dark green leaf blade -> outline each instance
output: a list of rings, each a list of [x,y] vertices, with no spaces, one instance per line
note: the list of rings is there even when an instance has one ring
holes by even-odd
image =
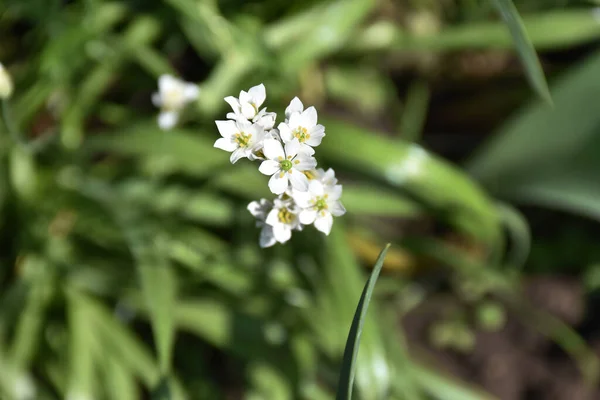
[[[364,322],[375,285],[383,265],[386,254],[391,244],[387,244],[381,252],[370,276],[365,286],[356,310],[346,343],[337,391],[336,400],[350,400],[352,395],[352,390],[359,347]]]
[[[492,2],[499,12],[501,17],[507,26],[513,39],[517,51],[525,68],[527,76],[531,84],[540,97],[550,104],[552,104],[552,99],[544,73],[534,48],[527,34],[526,30],[519,14],[516,8],[511,0],[492,0]]]

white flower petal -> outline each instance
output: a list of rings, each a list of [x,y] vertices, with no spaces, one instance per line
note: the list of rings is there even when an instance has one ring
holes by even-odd
[[[291,229],[288,225],[282,224],[278,224],[274,226],[273,227],[273,234],[278,243],[284,243],[288,241],[291,237]]]
[[[153,105],[157,107],[161,107],[162,105],[162,99],[160,95],[160,93],[153,93],[151,98]]]
[[[256,217],[262,214],[262,209],[261,204],[257,201],[253,201],[248,204],[247,209],[254,217]]]
[[[288,174],[282,173],[275,173],[270,179],[268,183],[269,188],[271,192],[278,195],[284,193],[288,187]]]
[[[301,117],[303,118],[301,118],[304,123],[303,127],[310,128],[314,127],[317,123],[318,118],[317,116],[317,112],[315,108],[316,107],[311,106],[302,112]]]
[[[290,155],[293,159],[298,153],[300,149],[300,144],[298,140],[294,138],[294,139],[286,143],[285,144],[285,152],[286,156],[290,157]]]
[[[279,123],[278,128],[280,136],[284,143],[288,143],[294,139],[292,131],[288,125],[284,123]]]
[[[225,138],[220,138],[214,143],[214,147],[217,148],[230,152],[234,151],[238,146],[237,145],[237,144],[229,139]]]
[[[189,83],[185,85],[184,92],[184,96],[186,100],[186,101],[190,102],[195,100],[199,97],[200,90],[198,86],[194,84]]]
[[[306,142],[305,143],[311,146],[316,146],[320,145],[322,140],[325,135],[325,128],[321,125],[315,125],[317,126],[313,128],[310,133],[310,138],[306,140]]]
[[[232,108],[234,112],[239,113],[241,109],[241,106],[237,98],[236,98],[232,96],[229,96],[223,99],[232,107]]]
[[[264,225],[260,233],[259,242],[259,244],[261,248],[265,248],[273,246],[276,242],[272,227],[268,225]]]
[[[253,119],[256,114],[256,110],[252,104],[248,103],[242,103],[241,110],[241,112],[244,117],[248,119]]]
[[[252,101],[252,99],[248,92],[242,90],[240,93],[239,97],[239,101],[240,105],[245,104],[243,103],[248,103]]]
[[[336,200],[340,198],[342,194],[342,185],[339,185],[329,186],[327,184],[325,189],[331,200]]]
[[[177,86],[180,81],[176,78],[171,75],[167,74],[164,74],[159,77],[158,82],[159,90],[161,93],[167,91],[174,89]]]
[[[158,120],[158,124],[160,128],[164,130],[168,130],[174,127],[176,124],[179,118],[179,114],[177,112],[173,111],[163,111],[159,113]]]
[[[315,227],[320,231],[326,234],[328,236],[332,228],[333,220],[332,214],[326,211],[321,211],[318,215],[314,223]]]
[[[247,157],[247,153],[245,149],[243,148],[236,148],[232,153],[230,157],[230,162],[233,164],[235,164],[238,160],[242,158]]]
[[[302,210],[299,215],[299,219],[302,224],[309,225],[315,222],[315,220],[317,216],[317,211],[313,209],[305,209],[307,210]]]
[[[218,120],[219,121],[215,121],[215,122],[217,126],[218,130],[222,137],[226,138],[230,138],[235,134],[239,132],[235,121],[231,121],[231,120],[224,121]]]
[[[248,92],[251,97],[255,107],[260,107],[264,102],[266,98],[266,90],[264,84],[262,84],[262,83],[258,85],[251,88],[250,88]]]
[[[288,125],[292,131],[301,126],[302,126],[301,121],[302,123],[302,114],[298,113],[293,113],[290,117],[288,123]]]
[[[304,107],[302,103],[298,97],[294,97],[288,106],[285,110],[285,115],[286,119],[289,119],[293,113],[301,113],[304,109]]]
[[[313,196],[312,196],[310,192],[305,192],[307,191],[302,192],[300,191],[294,190],[292,194],[292,196],[295,202],[298,206],[302,208],[307,208],[311,206],[310,202]]]
[[[297,190],[303,192],[308,190],[308,178],[301,172],[297,170],[291,169],[287,174],[292,187]]]
[[[276,119],[276,114],[271,112],[268,112],[263,115],[257,120],[257,124],[263,128],[265,130],[269,130],[273,129]]]
[[[274,226],[280,223],[279,219],[278,218],[279,208],[275,206],[268,214],[265,220],[266,224],[271,225],[269,226]]]
[[[267,161],[263,161],[259,167],[259,172],[260,172],[265,175],[272,175],[279,171],[280,169],[280,165],[278,162],[271,160],[265,160]]]
[[[321,177],[320,180],[326,185],[333,185],[337,184],[337,180],[335,177],[335,171],[331,168],[329,168],[326,173],[322,171],[324,170],[320,169],[321,173]]]
[[[312,147],[305,143],[301,143],[301,144],[300,148],[298,152],[299,154],[301,153],[307,155],[307,156],[311,156],[315,154],[315,150]]]
[[[322,183],[320,181],[316,180],[311,180],[309,184],[309,189],[308,189],[311,194],[315,196],[323,196],[325,193],[324,187]]]
[[[347,212],[346,211],[345,207],[338,201],[330,203],[329,209],[332,215],[338,217],[343,215]]]
[[[263,146],[263,152],[268,159],[273,159],[277,160],[280,157],[285,159],[285,154],[282,146],[280,142],[274,139],[265,139]]]
[[[313,169],[316,167],[317,163],[316,159],[303,153],[299,153],[294,160],[293,164],[293,168],[299,171],[304,171]]]

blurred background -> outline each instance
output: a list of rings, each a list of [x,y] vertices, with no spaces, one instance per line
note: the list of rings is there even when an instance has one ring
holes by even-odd
[[[345,341],[363,285],[383,245],[392,242],[368,315],[358,361],[355,398],[367,400],[599,399],[600,289],[600,12],[594,0],[523,0],[515,2],[550,85],[552,102],[536,95],[509,33],[491,0],[290,0],[286,1],[194,0],[1,0],[0,5],[0,60],[13,78],[14,93],[3,105],[0,144],[0,387],[1,399],[266,399],[333,399]],[[224,98],[263,82],[267,89],[267,107],[280,115],[294,95],[316,108],[327,135],[316,151],[320,167],[333,167],[345,189],[342,200],[348,211],[327,238],[313,228],[297,232],[288,244],[260,250],[255,222],[246,209],[248,202],[270,196],[266,177],[247,159],[231,166],[228,154],[212,147],[218,135],[214,121],[229,111]],[[200,98],[187,108],[178,127],[165,133],[158,128],[151,96],[164,72],[200,85]]]

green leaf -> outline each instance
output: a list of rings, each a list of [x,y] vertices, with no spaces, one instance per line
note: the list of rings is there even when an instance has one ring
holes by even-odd
[[[135,400],[140,398],[139,391],[135,377],[128,368],[115,357],[111,355],[106,355],[104,366],[104,372],[106,381],[106,391],[110,398],[117,398],[125,400]]]
[[[326,127],[328,136],[319,147],[320,157],[329,162],[383,181],[407,193],[423,204],[425,208],[438,213],[458,230],[487,244],[491,248],[496,248],[500,239],[500,225],[495,206],[491,200],[471,178],[455,167],[419,146],[409,144],[387,138],[378,132],[365,130],[354,125],[332,118],[320,118]]]
[[[158,367],[150,352],[139,338],[131,331],[114,317],[114,316],[103,304],[91,297],[78,293],[75,300],[84,309],[86,314],[93,323],[93,327],[99,338],[103,350],[110,354],[144,383],[146,387],[150,387],[158,382],[159,372]]]
[[[371,185],[362,185],[344,184],[343,195],[341,199],[348,212],[354,215],[380,216],[408,218],[422,215],[425,211],[416,201],[412,200],[407,196],[403,196],[392,191],[384,189]]]
[[[160,243],[148,243],[149,239],[143,241],[135,234],[130,234],[130,244],[136,260],[142,291],[151,321],[154,338],[156,344],[161,372],[166,376],[170,373],[172,360],[172,349],[175,338],[175,328],[174,313],[176,298],[176,277],[171,265],[164,257],[165,252],[160,250]]]
[[[89,314],[86,311],[85,305],[78,301],[80,297],[74,289],[67,292],[68,298],[68,319],[70,336],[69,341],[70,361],[69,366],[70,368],[68,388],[68,396],[81,396],[93,398],[97,388],[96,383],[97,354],[100,352],[98,340],[94,333],[94,326]]]
[[[509,49],[514,48],[514,42],[504,23],[500,21],[481,21],[447,26],[443,28],[436,35],[409,35],[399,27],[397,23],[388,21],[377,21],[362,31],[350,42],[346,46],[343,51],[361,55],[369,51],[382,51],[386,50],[399,51],[457,51],[471,49]],[[600,27],[597,22],[594,7],[579,9],[559,9],[546,11],[524,16],[523,21],[529,38],[537,50],[551,50],[566,49],[593,41],[600,37]]]
[[[524,266],[531,248],[531,234],[529,226],[524,216],[515,208],[508,204],[500,203],[498,206],[498,210],[504,225],[512,239],[505,262],[509,267],[516,268],[520,268]]]
[[[153,122],[136,123],[122,130],[117,134],[102,134],[96,135],[86,142],[86,147],[89,152],[110,151],[119,154],[137,156],[144,160],[149,160],[154,164],[161,164],[154,167],[158,172],[162,167],[167,173],[184,172],[199,177],[205,176],[220,168],[229,165],[229,158],[226,153],[213,147],[215,136],[211,136],[208,132],[194,132],[181,129],[175,129],[167,133],[163,131]]]
[[[546,79],[542,68],[533,46],[527,35],[527,33],[520,16],[516,8],[511,0],[492,0],[493,4],[498,10],[502,18],[509,29],[517,50],[525,68],[529,81],[540,97],[550,104],[552,104],[552,100]]]
[[[424,391],[432,396],[436,399],[443,400],[497,400],[495,397],[479,389],[470,386],[461,382],[456,379],[436,371],[430,367],[415,362],[411,363],[410,372],[417,383],[422,387]]]
[[[350,400],[352,396],[353,385],[360,342],[364,324],[368,308],[376,282],[383,265],[387,251],[391,244],[387,244],[381,252],[369,278],[365,286],[357,307],[348,336],[338,383],[336,400]]]
[[[501,128],[497,135],[467,164],[472,174],[499,197],[534,204],[563,209],[600,220],[600,204],[598,200],[597,177],[594,172],[600,167],[597,148],[600,143],[600,117],[595,106],[600,88],[597,73],[600,68],[600,53],[596,53],[564,76],[552,89],[555,108],[550,109],[539,104],[532,104]]]

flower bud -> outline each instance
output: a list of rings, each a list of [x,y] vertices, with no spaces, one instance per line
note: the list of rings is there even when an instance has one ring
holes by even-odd
[[[10,97],[12,93],[13,89],[13,85],[12,80],[10,76],[2,64],[0,62],[0,99],[5,99]]]

